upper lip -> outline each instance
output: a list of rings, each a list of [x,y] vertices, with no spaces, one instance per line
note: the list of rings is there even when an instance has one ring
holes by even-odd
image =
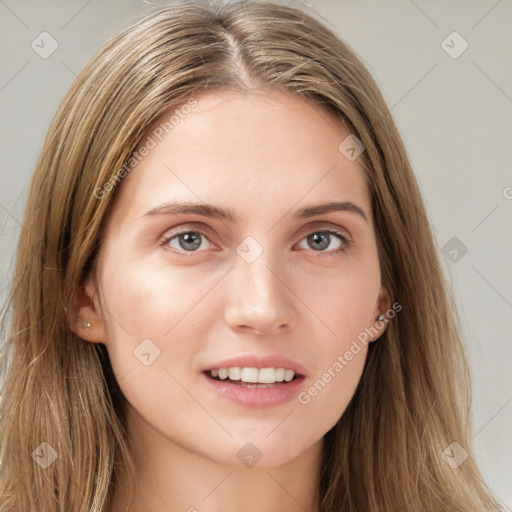
[[[306,372],[303,366],[296,362],[283,356],[275,354],[276,355],[263,355],[259,356],[255,355],[250,355],[234,357],[214,364],[203,370],[206,371],[213,369],[225,369],[235,367],[266,368],[283,368],[293,370],[296,374],[304,376]]]

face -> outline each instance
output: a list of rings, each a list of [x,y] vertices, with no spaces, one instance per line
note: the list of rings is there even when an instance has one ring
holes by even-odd
[[[358,352],[353,341],[385,311],[389,301],[381,282],[369,193],[358,160],[351,161],[337,148],[349,134],[333,115],[295,95],[279,92],[245,95],[225,92],[201,96],[165,137],[156,129],[172,115],[168,113],[153,125],[151,147],[122,182],[106,225],[95,272],[89,276],[85,289],[92,302],[81,307],[81,317],[93,325],[81,337],[106,345],[117,380],[128,402],[128,417],[141,428],[151,430],[152,435],[218,463],[240,466],[238,451],[250,441],[261,453],[260,466],[276,466],[291,460],[318,443],[343,414],[360,380],[368,345],[358,342]],[[269,384],[261,388],[215,380],[204,370],[226,368],[295,368],[297,375],[291,382]],[[340,210],[311,209],[327,203],[346,203]],[[175,205],[198,204],[190,212]],[[254,370],[244,371],[250,381]],[[266,371],[272,381],[276,372]],[[240,357],[248,360],[225,362]]]

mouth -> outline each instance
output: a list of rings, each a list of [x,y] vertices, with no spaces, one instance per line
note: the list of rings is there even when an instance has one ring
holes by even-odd
[[[214,381],[218,381],[248,388],[264,389],[285,386],[292,382],[304,377],[290,369],[284,368],[276,368],[272,367],[266,368],[244,367],[230,367],[232,368],[210,369],[203,372],[208,378]]]
[[[299,363],[280,354],[244,354],[214,363],[209,367],[203,368],[202,375],[207,389],[214,394],[230,401],[238,406],[246,408],[268,408],[280,406],[290,402],[295,399],[306,384],[306,369]]]

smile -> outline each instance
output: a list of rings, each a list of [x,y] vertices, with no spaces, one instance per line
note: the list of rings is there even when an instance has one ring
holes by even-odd
[[[275,368],[271,367],[267,368],[241,367],[230,367],[232,368],[211,369],[209,372],[211,377],[220,380],[228,380],[234,382],[252,384],[273,384],[283,382],[289,382],[298,377],[293,370],[284,368]]]
[[[268,408],[278,406],[295,399],[304,386],[305,377],[283,368],[268,368],[235,367],[231,368],[206,370],[202,374],[207,387],[218,397],[225,398],[236,405],[248,408]],[[270,381],[260,383],[260,379]],[[235,378],[231,379],[231,373]]]

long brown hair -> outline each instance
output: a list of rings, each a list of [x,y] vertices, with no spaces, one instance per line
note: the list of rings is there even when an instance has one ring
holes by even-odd
[[[295,8],[269,3],[244,2],[214,3],[187,1],[161,7],[105,44],[76,78],[53,119],[31,180],[18,246],[11,292],[1,317],[5,336],[1,358],[3,382],[0,399],[0,511],[104,511],[120,467],[133,473],[123,414],[123,396],[112,373],[105,346],[86,342],[72,332],[74,297],[94,264],[103,227],[128,159],[147,135],[149,126],[165,111],[177,109],[202,93],[229,89],[246,92],[276,88],[311,99],[337,116],[366,146],[360,158],[371,194],[383,284],[402,308],[378,342],[371,343],[363,375],[353,400],[337,424],[325,435],[320,490],[321,512],[419,511],[456,512],[502,510],[485,485],[473,459],[469,427],[470,381],[452,295],[441,271],[438,253],[425,208],[402,141],[374,79],[349,47],[313,16]],[[455,469],[442,457],[453,441],[470,455]]]

